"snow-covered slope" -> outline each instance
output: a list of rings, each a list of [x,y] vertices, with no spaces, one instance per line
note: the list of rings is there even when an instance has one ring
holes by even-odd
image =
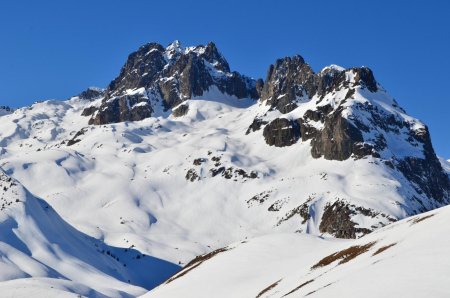
[[[450,293],[450,257],[447,250],[450,245],[449,207],[444,207],[439,209],[400,221],[356,240],[325,239],[303,234],[284,234],[268,235],[234,244],[197,259],[163,284],[142,297],[198,297],[315,297],[448,297]]]
[[[135,296],[145,292],[145,288],[149,289],[160,283],[164,275],[169,276],[179,270],[177,265],[145,255],[134,249],[126,249],[109,246],[98,240],[81,233],[69,225],[44,201],[32,195],[15,180],[0,171],[0,194],[1,198],[0,217],[0,297],[32,296],[59,297],[66,294],[75,293],[90,296],[101,296],[116,297]]]
[[[196,256],[233,243],[267,235],[294,233],[333,238],[356,238],[406,217],[446,205],[449,201],[450,182],[434,153],[426,126],[405,113],[374,78],[368,68],[344,69],[333,65],[316,74],[299,56],[281,59],[271,66],[264,84],[231,71],[226,61],[213,45],[183,48],[174,43],[165,48],[157,44],[147,44],[131,55],[119,75],[106,89],[91,88],[67,101],[49,100],[18,109],[0,119],[0,168],[52,207],[65,221],[92,241],[124,251],[132,248],[141,253],[171,263],[162,271],[150,263],[145,275],[128,267],[124,274],[137,274],[129,283],[148,289],[164,279],[175,264],[184,265]],[[115,275],[107,271],[105,275],[126,282],[121,270]],[[35,285],[45,287],[49,281],[40,279]],[[70,279],[81,284],[78,271]],[[85,287],[100,292],[96,283]],[[94,267],[106,266],[100,258]],[[22,281],[9,281],[12,288]]]

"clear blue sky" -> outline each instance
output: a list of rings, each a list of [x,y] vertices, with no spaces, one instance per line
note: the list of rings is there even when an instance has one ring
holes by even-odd
[[[37,1],[1,0],[0,8],[0,103],[16,107],[27,105],[36,100],[53,98],[64,99],[76,94],[90,86],[106,86],[118,73],[128,54],[146,42],[155,41],[165,45],[178,38],[185,46],[214,41],[228,60],[232,69],[254,77],[265,77],[268,66],[277,58],[299,53],[316,70],[333,63],[347,67],[365,65],[373,70],[377,79],[409,113],[429,125],[434,146],[439,155],[450,159],[450,1],[384,1],[318,1],[286,0],[260,1],[230,0],[224,1],[202,0],[198,1],[90,0],[43,0]]]

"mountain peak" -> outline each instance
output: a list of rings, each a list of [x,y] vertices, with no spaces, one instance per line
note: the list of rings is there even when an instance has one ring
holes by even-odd
[[[181,42],[178,40],[174,40],[173,42],[169,44],[166,48],[166,50],[175,49],[181,49]]]
[[[330,71],[336,71],[340,72],[345,71],[345,68],[341,66],[335,64],[331,64],[331,65],[325,67],[318,73],[322,73]]]
[[[92,116],[89,124],[103,124],[134,120],[141,120],[149,117],[160,109],[167,110],[171,109],[184,101],[193,97],[200,96],[211,88],[216,87],[221,93],[239,98],[258,98],[255,81],[236,72],[231,73],[228,63],[214,43],[210,42],[206,45],[183,48],[180,42],[176,40],[164,48],[159,43],[149,43],[141,47],[129,56],[119,75],[109,85],[106,91],[104,100],[101,107],[90,107],[82,113],[86,116]],[[142,88],[143,92],[135,92],[135,91]]]

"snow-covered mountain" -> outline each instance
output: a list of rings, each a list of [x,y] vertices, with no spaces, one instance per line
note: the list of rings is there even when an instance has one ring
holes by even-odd
[[[92,88],[65,101],[49,100],[16,110],[0,118],[0,167],[25,187],[44,204],[66,221],[61,227],[70,226],[88,246],[97,243],[120,250],[131,249],[165,263],[167,270],[161,273],[149,264],[148,273],[138,279],[142,271],[129,268],[114,274],[107,270],[99,270],[119,284],[106,290],[116,295],[126,274],[137,274],[129,282],[137,287],[123,292],[131,295],[157,285],[177,265],[185,265],[196,256],[235,243],[256,238],[270,242],[282,237],[325,243],[351,243],[319,240],[313,237],[336,238],[357,238],[409,216],[428,211],[449,204],[450,184],[447,166],[435,156],[427,126],[408,115],[376,80],[368,67],[346,69],[333,65],[315,73],[301,56],[281,58],[270,66],[265,81],[252,79],[231,70],[226,60],[214,44],[184,48],[176,41],[166,47],[152,43],[143,46],[129,56],[118,76],[104,89]],[[81,270],[68,279],[102,294],[100,283],[83,284],[77,277]],[[58,230],[48,233],[47,239],[54,239],[52,235],[67,232]],[[104,268],[103,259],[99,258],[94,268]],[[338,247],[324,244],[324,252]],[[93,248],[82,255],[99,253]],[[84,260],[77,254],[72,258]],[[43,264],[57,271],[53,265]]]

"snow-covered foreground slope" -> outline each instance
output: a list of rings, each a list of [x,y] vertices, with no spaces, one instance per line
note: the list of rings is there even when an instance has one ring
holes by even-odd
[[[234,244],[203,258],[199,258],[163,284],[143,297],[170,297],[306,297],[450,297],[450,258],[448,251],[450,244],[450,227],[449,223],[450,207],[442,208],[397,222],[356,240],[324,239],[306,234],[284,234],[268,235]]]
[[[32,195],[15,180],[0,171],[0,193],[1,199],[0,206],[0,297],[51,297],[59,297],[73,293],[89,296],[132,297],[144,293],[146,288],[151,288],[178,270],[178,266],[149,256],[145,256],[140,252],[134,249],[126,249],[109,246],[78,231],[69,225],[44,201]]]

